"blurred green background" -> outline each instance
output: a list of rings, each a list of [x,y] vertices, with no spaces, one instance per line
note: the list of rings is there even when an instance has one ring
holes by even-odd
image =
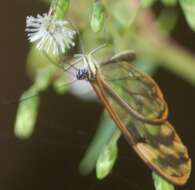
[[[101,182],[97,180],[94,173],[89,176],[83,177],[78,172],[78,165],[92,138],[99,123],[100,116],[103,109],[98,103],[92,102],[84,102],[69,94],[65,96],[57,96],[51,89],[43,93],[38,119],[35,131],[31,138],[27,140],[19,140],[14,136],[13,129],[17,107],[17,103],[0,105],[0,175],[0,188],[7,190],[17,190],[29,189],[27,190],[52,189],[85,189],[89,190],[104,189],[122,190],[130,189],[134,190],[153,189],[153,183],[151,179],[151,172],[130,148],[122,137],[119,142],[119,157],[111,175]],[[16,0],[14,1],[2,1],[1,4],[2,9],[0,13],[1,24],[0,37],[1,58],[0,83],[1,90],[0,101],[4,102],[12,100],[17,100],[23,92],[30,86],[31,82],[27,76],[25,67],[27,55],[30,47],[26,37],[25,29],[25,20],[27,15],[35,15],[38,13],[46,12],[48,9],[44,3],[38,0]],[[168,103],[170,111],[169,119],[176,128],[179,134],[189,149],[189,152],[193,162],[195,156],[193,151],[195,148],[195,131],[194,127],[195,119],[195,88],[187,82],[165,69],[161,68],[155,73],[154,77],[160,86]],[[193,53],[195,48],[195,35],[186,23],[179,6],[174,9],[178,10],[178,23],[172,33],[172,37],[180,44]],[[194,190],[195,185],[193,167],[192,174],[186,186],[178,189]],[[162,8],[161,4],[157,3],[153,8],[157,16]]]

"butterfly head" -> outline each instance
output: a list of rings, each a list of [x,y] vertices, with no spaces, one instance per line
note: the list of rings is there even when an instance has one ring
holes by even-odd
[[[85,69],[79,69],[76,74],[76,76],[77,80],[89,80],[89,76],[90,78],[89,74],[89,70],[84,68]]]
[[[95,79],[96,77],[97,69],[99,64],[97,62],[95,58],[94,60],[93,54],[94,54],[98,51],[106,46],[106,44],[104,44],[94,49],[90,52],[87,54],[82,53],[80,54],[75,54],[74,57],[76,58],[76,62],[79,63],[80,68],[77,71],[76,76],[77,80],[86,80],[91,81]]]
[[[77,80],[93,80],[95,79],[97,66],[96,65],[96,60],[92,58],[92,57],[89,53],[88,55],[82,54],[77,55],[78,59],[77,57],[79,64],[80,62],[76,75]]]

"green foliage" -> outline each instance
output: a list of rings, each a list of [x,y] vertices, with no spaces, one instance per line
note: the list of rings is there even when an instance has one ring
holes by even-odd
[[[117,158],[118,153],[117,142],[115,141],[111,141],[109,144],[104,147],[99,157],[98,158],[96,165],[96,174],[97,178],[101,180],[102,179],[106,177],[111,171],[114,165]]]
[[[91,22],[90,20],[91,27],[94,32],[98,32],[103,28],[104,24],[104,18],[105,10],[103,5],[100,0],[96,1],[98,0],[95,0],[93,4],[92,9]]]
[[[195,1],[193,0],[180,0],[180,3],[184,13],[186,20],[188,24],[194,32],[195,30]]]
[[[15,125],[14,130],[15,135],[19,138],[24,139],[28,139],[32,134],[33,133],[37,118],[40,99],[38,95],[37,97],[37,92],[38,92],[35,86],[32,86],[30,89],[23,93],[20,100],[21,100],[17,112]]]
[[[106,113],[103,113],[100,121],[99,127],[93,139],[93,140],[87,150],[80,164],[79,169],[80,173],[83,175],[87,175],[92,172],[95,167],[96,167],[96,163],[98,159],[105,147],[110,143],[112,138],[116,139],[116,133],[118,130],[116,127],[115,123],[112,121]]]
[[[154,180],[154,185],[156,190],[175,190],[174,186],[168,182],[164,179],[154,172],[152,172],[153,182]]]
[[[44,91],[45,90],[49,87],[55,67],[50,63],[43,53],[38,50],[35,46],[32,46],[30,53],[29,51],[28,60],[28,70],[29,74],[35,83],[27,90],[27,91],[23,93],[20,99],[20,102],[16,118],[15,127],[14,132],[15,130],[15,135],[19,138],[25,139],[29,138],[32,134],[34,130],[37,118],[40,99],[38,95],[40,91]]]

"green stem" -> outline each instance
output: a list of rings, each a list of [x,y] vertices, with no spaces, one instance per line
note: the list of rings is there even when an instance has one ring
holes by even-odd
[[[143,40],[139,40],[139,42],[137,46],[138,53],[142,54],[143,57],[150,57],[154,58],[159,65],[169,70],[185,80],[194,85],[195,85],[195,56],[183,48],[179,46],[175,45],[171,42],[169,41],[155,40],[146,40],[146,38],[143,42]]]
[[[190,83],[194,85],[195,85],[195,56],[191,54],[185,50],[179,47],[168,44],[165,44],[164,48],[163,46],[163,51],[159,51],[153,52],[157,55],[155,56],[161,60],[162,61],[158,63],[162,64],[160,65],[170,70],[174,73],[178,75]]]
[[[100,125],[93,139],[93,140],[87,150],[81,162],[79,168],[79,172],[80,170],[81,174],[86,175],[90,173],[95,168],[96,164],[96,162],[101,152],[105,146],[109,143],[112,138],[112,136],[115,140],[119,138],[119,136],[118,132],[116,133],[118,130],[116,127],[116,126],[112,120],[111,120],[107,114],[103,113],[101,118]]]

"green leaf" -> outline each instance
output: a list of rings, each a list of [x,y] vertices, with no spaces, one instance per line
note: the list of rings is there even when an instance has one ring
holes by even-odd
[[[105,11],[104,7],[100,1],[96,1],[93,3],[92,10],[91,22],[90,22],[92,30],[94,31],[92,32],[98,32],[103,28],[104,22],[104,15]]]
[[[195,0],[180,0],[180,3],[184,13],[186,20],[188,24],[194,32],[195,30]]]
[[[175,190],[174,185],[171,184],[167,181],[154,172],[152,172],[153,182],[154,180],[154,185],[156,190]]]
[[[38,110],[40,102],[40,99],[38,95],[36,90],[34,90],[34,86],[33,85],[30,89],[23,93],[21,97],[21,101],[18,108],[16,118],[14,129],[14,132],[17,138],[25,139],[29,138],[32,134],[34,130],[35,125],[37,118]]]
[[[97,178],[101,180],[102,179],[106,177],[111,171],[114,165],[117,158],[118,152],[117,143],[115,142],[111,142],[103,148],[103,150],[100,155],[97,161],[96,166],[96,174]]]

